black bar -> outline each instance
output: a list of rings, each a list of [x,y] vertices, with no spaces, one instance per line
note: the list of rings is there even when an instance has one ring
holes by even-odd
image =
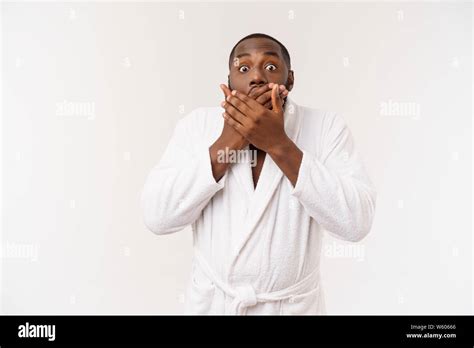
[[[447,347],[457,346],[474,347],[474,323],[473,316],[13,316],[0,316],[0,348],[20,346],[53,346],[77,344],[98,345],[112,344],[133,346],[149,344],[218,344],[222,345],[233,344],[245,345],[282,344],[293,346],[297,344],[326,345],[358,345],[377,344],[425,346],[427,347],[443,345]],[[53,341],[52,330],[48,332],[44,326],[38,329],[35,325],[55,325]],[[44,337],[19,337],[20,329],[23,335],[35,335],[42,332]],[[425,337],[407,337],[407,334],[420,334]],[[444,335],[437,338],[433,335]]]

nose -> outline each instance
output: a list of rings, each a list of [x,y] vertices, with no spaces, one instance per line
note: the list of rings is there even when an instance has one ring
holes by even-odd
[[[250,83],[250,88],[263,86],[264,85],[267,83],[265,76],[261,70],[261,69],[256,68],[253,70],[252,77]]]

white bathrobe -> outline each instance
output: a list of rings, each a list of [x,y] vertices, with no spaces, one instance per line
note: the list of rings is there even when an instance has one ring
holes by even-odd
[[[323,229],[341,239],[351,241],[360,241],[370,231],[375,209],[376,193],[355,147],[352,135],[342,117],[336,114],[298,105],[288,97],[285,106],[285,132],[304,153],[297,180],[294,187],[270,157],[266,156],[256,189],[254,189],[250,163],[245,161],[231,165],[224,175],[217,183],[212,175],[209,148],[221,133],[223,126],[223,109],[219,107],[197,108],[178,122],[171,140],[161,160],[149,173],[141,197],[145,226],[158,235],[177,232],[192,224],[194,252],[191,275],[185,296],[185,314],[326,314],[323,290],[320,279],[320,258]]]

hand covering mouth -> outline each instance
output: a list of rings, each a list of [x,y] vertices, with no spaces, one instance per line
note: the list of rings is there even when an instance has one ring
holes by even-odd
[[[249,95],[253,89],[265,86],[263,85],[258,85],[260,86],[256,85],[252,85],[254,86],[251,86],[247,93],[247,95]]]
[[[247,95],[250,95],[251,91],[257,87],[258,86],[253,85],[255,86],[250,87],[250,88],[247,93]]]

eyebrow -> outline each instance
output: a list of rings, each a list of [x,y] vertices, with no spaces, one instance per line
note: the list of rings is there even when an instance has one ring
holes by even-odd
[[[274,56],[278,58],[280,58],[280,57],[277,52],[273,51],[266,51],[262,54],[270,56]],[[248,53],[242,53],[240,54],[235,56],[235,58],[240,58],[246,56],[250,56],[250,54]]]

